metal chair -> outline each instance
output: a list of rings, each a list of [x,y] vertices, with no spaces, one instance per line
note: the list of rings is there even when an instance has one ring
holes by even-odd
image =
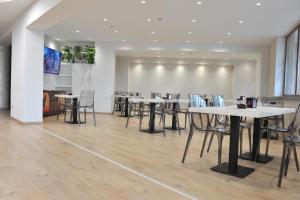
[[[216,134],[218,139],[218,161],[219,171],[221,170],[222,150],[223,137],[226,135],[230,135],[230,131],[229,128],[221,127],[213,127],[211,123],[211,120],[209,114],[199,113],[192,113],[191,116],[190,130],[185,149],[182,160],[182,163],[184,163],[191,141],[194,131],[194,129],[198,130],[205,133],[205,134],[200,154],[200,157],[202,157],[207,139],[208,134],[211,132],[212,134]],[[206,103],[202,96],[200,95],[189,95],[191,108],[192,107],[206,107]]]
[[[96,127],[96,119],[94,105],[94,99],[95,91],[93,90],[82,90],[80,96],[77,109],[78,109],[78,113],[79,125],[81,122],[80,117],[81,109],[84,109],[84,117],[85,121],[83,122],[86,122],[86,111],[87,109],[91,109],[93,113],[94,124]]]
[[[293,119],[286,131],[280,133],[284,133],[283,136],[283,150],[281,162],[281,166],[280,167],[278,181],[277,186],[281,188],[282,178],[283,176],[287,176],[289,165],[291,154],[293,150],[293,152],[297,171],[299,172],[299,164],[297,155],[296,146],[300,144],[300,114],[299,107],[300,109],[300,104],[299,104]]]
[[[178,112],[180,108],[179,105],[179,101],[178,102],[172,103],[170,104],[173,104],[174,108],[170,108],[166,109],[166,108],[168,105],[168,103],[166,103],[162,106],[164,106],[164,109],[162,109],[162,116],[164,116],[160,119],[164,120],[163,123],[165,125],[166,114],[167,115],[175,116],[177,124],[177,128],[179,133],[179,135],[181,135],[179,117]],[[180,98],[181,94],[172,94],[171,97],[171,99],[179,100]],[[165,132],[164,135],[165,137]],[[165,127],[164,128],[165,130]]]

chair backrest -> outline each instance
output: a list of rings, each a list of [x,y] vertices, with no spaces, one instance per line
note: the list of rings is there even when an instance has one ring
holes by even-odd
[[[224,99],[222,96],[217,95],[213,95],[212,97],[213,101],[213,106],[217,107],[221,107],[225,106]]]
[[[296,111],[290,124],[288,128],[294,131],[299,135],[300,133],[300,103],[297,107]]]
[[[95,91],[93,90],[82,90],[80,95],[79,104],[82,107],[90,107],[94,105],[94,99]]]
[[[189,96],[189,107],[206,107],[207,105],[206,106],[206,101],[204,99],[202,95],[196,94],[191,94],[187,95]]]
[[[154,99],[158,99],[162,98],[161,93],[151,92],[151,98]]]

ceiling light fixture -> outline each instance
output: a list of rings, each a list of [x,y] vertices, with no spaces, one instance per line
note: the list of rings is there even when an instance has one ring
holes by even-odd
[[[78,33],[81,31],[77,30],[75,31]]]
[[[157,42],[156,38],[154,41],[153,39],[153,42]]]
[[[190,43],[189,39],[188,41],[187,39],[186,43]]]
[[[118,33],[118,30],[115,30],[114,33]]]
[[[227,34],[228,36],[232,35],[232,33],[228,32]]]
[[[149,17],[147,20],[147,22],[151,22],[152,21]]]
[[[200,5],[203,3],[200,1],[198,1],[197,4]]]
[[[123,39],[122,42],[126,42],[126,39]]]
[[[153,32],[152,30],[151,34],[155,34],[154,30]]]
[[[188,32],[188,34],[192,34],[192,32]]]
[[[142,0],[141,2],[142,4],[146,4],[146,1]]]
[[[259,2],[258,3],[257,1],[256,6],[261,6],[263,4]]]
[[[241,20],[238,21],[239,24],[243,24],[244,22]]]
[[[195,23],[196,21],[196,19],[192,19],[192,22]]]
[[[13,0],[0,0],[0,4],[1,3],[11,2]]]
[[[55,39],[58,41],[60,41],[60,38]]]
[[[225,43],[223,41],[219,41],[220,45],[221,44]]]
[[[103,21],[106,22],[109,20],[106,18],[104,18]]]

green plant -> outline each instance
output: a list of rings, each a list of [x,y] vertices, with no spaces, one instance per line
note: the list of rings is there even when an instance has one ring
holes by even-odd
[[[89,47],[87,46],[85,50],[86,58],[88,64],[94,64],[95,60],[95,55],[96,51],[94,47]]]
[[[72,56],[71,47],[67,46],[65,46],[61,48],[62,54],[63,54],[63,58],[61,59],[66,60],[68,61],[66,62],[70,62],[72,60]]]
[[[82,58],[81,54],[82,52],[82,47],[80,46],[75,46],[74,49],[75,58],[79,59],[80,61]]]

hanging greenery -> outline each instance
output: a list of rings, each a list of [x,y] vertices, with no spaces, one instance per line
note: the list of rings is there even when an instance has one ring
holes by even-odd
[[[67,45],[61,48],[62,54],[62,60],[63,62],[74,63],[83,63],[94,64],[95,62],[95,54],[96,52],[94,47],[91,47],[87,45],[86,45],[84,49],[82,46],[77,46],[71,47]]]
[[[86,55],[86,59],[88,64],[94,64],[95,62],[95,55],[96,51],[94,47],[89,47],[87,46],[85,51]]]
[[[61,48],[62,54],[62,58],[63,62],[67,62],[65,61],[69,62],[71,61],[73,56],[72,57],[71,47],[67,46],[65,46]]]

